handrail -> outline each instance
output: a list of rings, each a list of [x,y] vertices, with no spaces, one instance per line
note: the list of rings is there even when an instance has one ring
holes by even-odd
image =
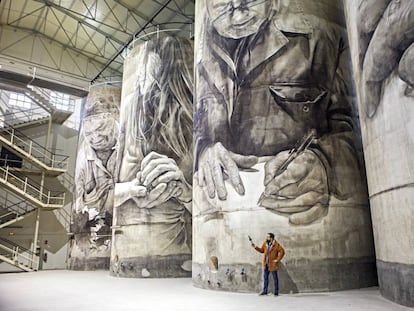
[[[17,160],[9,159],[8,160],[7,155],[6,153],[6,158],[0,158],[0,166],[10,166],[15,167],[17,166],[12,166],[13,163],[14,165],[14,163],[22,165],[22,160]]]
[[[9,202],[12,203],[13,201],[8,200],[7,194],[6,197],[0,197],[1,201],[2,200],[4,199],[3,208],[9,212],[0,215],[0,223],[3,224],[13,220],[17,220],[20,217],[34,211],[35,207],[32,205],[28,204],[26,200],[22,200],[18,202],[14,203],[10,205]]]
[[[11,205],[5,205],[4,207],[10,211],[9,213],[12,213],[18,216],[25,214],[34,210],[34,208],[33,206],[28,204],[25,200],[22,200],[22,201],[15,203]],[[7,213],[6,214],[0,215],[0,217],[4,217]],[[24,207],[21,206],[23,203]]]
[[[30,171],[28,172],[35,174],[37,173],[41,175],[42,169],[38,167],[40,166],[35,164],[34,165],[33,161],[29,161],[24,158],[23,158],[19,160],[13,160],[8,158],[6,153],[6,158],[0,158],[0,166],[3,167],[9,166],[10,171],[17,173],[21,172],[21,173]],[[14,165],[13,167],[13,163],[16,163],[20,165]],[[45,166],[47,166],[46,163]]]
[[[32,186],[38,189],[39,189],[42,187],[44,190],[49,191],[57,192],[59,191],[47,189],[44,185],[43,187],[35,180],[28,177],[24,174],[20,172],[16,171],[15,171],[11,174],[13,174],[13,177],[17,178],[16,177],[21,179],[22,180],[27,180],[28,183]],[[9,172],[12,171],[12,168],[9,167]]]
[[[5,126],[12,126],[21,123],[26,122],[35,121],[39,119],[44,119],[49,117],[49,113],[47,113],[44,109],[40,107],[35,107],[37,108],[25,109],[21,109],[15,108],[13,109],[14,111],[4,114],[3,114]]]
[[[0,243],[0,248],[7,251],[7,252],[12,253],[11,254],[13,258],[12,260],[16,263],[16,266],[22,259],[27,261],[30,265],[31,269],[35,269],[36,270],[38,269],[39,259],[39,254],[34,253],[26,248],[22,247],[15,243],[3,238],[0,238],[0,241],[5,242],[10,245],[13,247],[11,247],[7,246]]]
[[[32,251],[24,247],[19,245],[14,242],[4,238],[0,237],[0,241],[4,243],[8,244],[14,247],[19,247],[23,252],[27,252],[29,255],[33,255],[37,256],[37,254],[32,252]]]
[[[19,197],[11,192],[2,192],[6,194],[4,195],[0,195],[0,207],[2,203],[3,204],[3,208],[8,208],[12,207],[13,208],[14,206],[22,204],[22,203],[30,206],[23,198],[23,200]],[[14,200],[10,200],[9,197],[10,196],[11,196],[15,199]],[[12,204],[10,205],[9,206],[9,201]],[[17,201],[19,202],[16,202]]]
[[[52,96],[51,97],[50,91],[48,91],[42,88],[31,85],[29,85],[28,88],[37,95],[42,97],[53,106],[53,108],[60,110],[73,112],[75,107],[75,101],[74,99],[70,97],[65,102],[62,93],[55,92],[57,96],[56,97]],[[58,100],[59,97],[62,100]]]
[[[43,204],[50,205],[59,205],[63,206],[65,201],[65,193],[60,191],[61,192],[55,191],[51,191],[44,188],[47,192],[47,195],[32,185],[28,183],[29,178],[28,180],[27,176],[24,180],[13,174],[9,172],[9,167],[6,167],[6,169],[0,167],[0,178],[19,189],[19,190],[33,198],[34,200],[39,201]]]
[[[28,112],[40,110],[44,112],[44,114],[48,115],[49,113],[42,108],[38,106],[29,108],[27,108],[16,106],[11,106],[13,107],[9,110],[7,110],[11,112],[4,113],[3,116],[12,116],[18,113],[23,113],[27,114]],[[10,111],[11,110],[13,111]]]
[[[23,107],[15,106],[10,107],[13,112],[5,114],[6,118],[6,123],[10,126],[17,125],[26,122],[33,122],[39,119],[44,119],[48,118],[56,112],[74,113],[75,109],[77,97],[57,92],[53,92],[46,89],[30,85],[23,91],[8,91],[0,90],[0,93],[4,92],[11,93],[18,93],[24,95],[31,102],[31,106],[36,106],[35,108],[25,109],[20,109]],[[69,127],[78,128],[78,126],[76,122],[71,121]]]
[[[67,169],[68,161],[69,156],[66,155],[56,154],[53,153],[39,144],[32,140],[28,137],[12,127],[7,128],[0,129],[1,136],[12,144],[18,147],[24,152],[40,161],[45,164],[53,168]]]

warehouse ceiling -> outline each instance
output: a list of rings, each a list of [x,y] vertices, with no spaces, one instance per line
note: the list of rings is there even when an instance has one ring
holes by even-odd
[[[191,37],[194,19],[194,0],[0,0],[0,70],[14,72],[69,85],[74,87],[85,88],[91,83],[111,79],[121,79],[123,62],[128,45],[136,38],[143,40],[152,33],[162,31],[169,30],[181,36]]]

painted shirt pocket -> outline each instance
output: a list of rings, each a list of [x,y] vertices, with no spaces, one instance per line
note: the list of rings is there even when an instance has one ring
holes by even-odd
[[[328,92],[318,87],[298,85],[294,84],[275,84],[269,86],[269,90],[276,104],[286,113],[296,121],[299,121],[303,119],[313,119],[319,115],[321,108],[325,105],[320,105],[324,103]]]

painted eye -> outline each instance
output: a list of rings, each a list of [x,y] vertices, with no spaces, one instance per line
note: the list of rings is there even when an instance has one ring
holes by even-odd
[[[214,5],[213,6],[213,10],[215,10],[217,12],[225,12],[231,10],[232,6],[232,2],[220,2],[222,3],[218,3]]]

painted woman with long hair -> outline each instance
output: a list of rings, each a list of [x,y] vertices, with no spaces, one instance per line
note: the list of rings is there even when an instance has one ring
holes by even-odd
[[[193,79],[192,68],[192,47],[188,40],[168,36],[145,42],[137,56],[137,76],[134,94],[122,105],[121,120],[121,134],[119,146],[119,167],[118,182],[115,189],[116,226],[129,226],[121,235],[115,235],[114,247],[120,260],[131,262],[154,276],[168,276],[172,273],[176,276],[189,276],[188,261],[191,260],[191,233],[192,165],[193,161],[192,134],[193,125],[192,120]],[[124,256],[120,256],[121,242],[129,247]],[[137,247],[129,246],[139,237],[140,243]],[[182,272],[173,270],[179,269],[186,262]]]

